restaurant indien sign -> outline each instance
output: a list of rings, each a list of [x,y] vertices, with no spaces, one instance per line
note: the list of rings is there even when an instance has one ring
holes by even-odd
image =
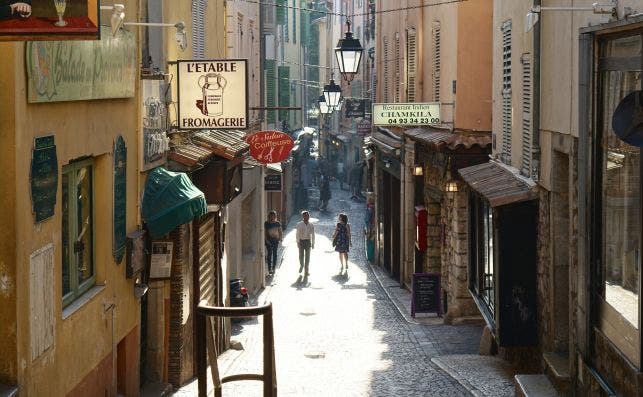
[[[437,125],[441,124],[440,111],[440,103],[375,103],[373,106],[372,118],[373,116],[373,125],[380,126],[389,126],[393,125],[402,126],[407,125],[411,126],[416,125]]]
[[[294,141],[289,135],[279,131],[260,131],[246,137],[246,141],[249,145],[250,155],[259,162],[264,164],[273,163],[278,163],[286,160],[294,146]]]

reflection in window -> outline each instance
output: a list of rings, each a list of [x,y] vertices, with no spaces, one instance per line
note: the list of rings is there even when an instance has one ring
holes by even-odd
[[[612,115],[618,104],[624,97],[635,90],[641,90],[641,71],[610,70],[601,72],[602,82],[602,144],[603,162],[601,191],[602,195],[602,237],[604,296],[607,303],[635,328],[639,328],[639,295],[641,228],[641,206],[640,149],[625,143],[616,136],[612,129]],[[602,48],[602,56],[607,57],[641,57],[641,36],[635,36],[612,40]]]
[[[483,203],[482,208],[483,234],[483,265],[484,269],[483,282],[483,297],[492,312],[494,308],[494,275],[493,266],[494,262],[493,249],[493,221],[492,210],[487,203]]]

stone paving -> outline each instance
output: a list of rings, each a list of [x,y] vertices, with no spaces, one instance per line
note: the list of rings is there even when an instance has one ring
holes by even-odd
[[[461,383],[433,362],[432,358],[448,355],[475,355],[478,349],[481,327],[473,325],[448,326],[442,324],[441,319],[412,319],[404,309],[409,293],[366,260],[362,235],[364,203],[349,200],[347,192],[334,189],[328,212],[311,211],[311,217],[316,229],[316,245],[311,254],[310,277],[304,280],[298,272],[298,256],[293,227],[299,219],[293,219],[285,232],[283,256],[275,276],[257,300],[259,304],[273,302],[278,390],[280,396],[471,396],[470,392]],[[244,350],[224,352],[218,360],[222,377],[237,373],[262,373],[262,350],[261,322],[249,319],[233,328],[233,339],[242,343]],[[353,246],[349,255],[348,277],[339,275],[340,263],[330,241],[338,211],[348,213],[353,235]],[[254,381],[243,381],[224,384],[223,396],[262,396],[262,383]],[[175,396],[196,396],[196,381],[176,391]]]

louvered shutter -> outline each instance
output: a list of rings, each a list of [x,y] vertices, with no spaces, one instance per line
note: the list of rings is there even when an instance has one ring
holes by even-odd
[[[278,66],[278,82],[279,94],[278,92],[279,99],[278,106],[283,107],[290,106],[290,66]],[[288,116],[288,112],[279,110],[279,121],[287,120]]]
[[[207,5],[207,0],[193,0],[192,5],[192,50],[194,59],[205,59],[205,13]]]
[[[307,10],[302,9],[299,14],[300,16],[300,42],[304,44],[308,44],[310,31],[311,26],[310,25],[311,12]],[[307,8],[307,0],[301,0],[299,5],[303,8]]]
[[[319,55],[319,26],[316,24],[309,27],[308,32],[309,37],[308,44],[308,54],[309,64],[314,65],[319,65],[320,58]],[[314,82],[319,82],[320,78],[319,67],[312,66],[308,68],[307,79]]]
[[[262,35],[271,35],[275,34],[275,7],[271,4],[269,5],[265,4],[261,6],[262,8],[263,16]]]
[[[293,24],[292,35],[293,43],[294,45],[297,41],[297,9],[296,0],[293,0],[292,16]]]
[[[286,9],[287,0],[275,0],[275,23],[278,25],[286,25],[287,21],[287,7]]]
[[[383,82],[383,87],[382,85],[383,93],[383,101],[388,104],[388,82],[390,78],[389,73],[389,64],[388,43],[388,39],[384,38],[383,42],[384,54],[384,59]]]
[[[512,53],[511,44],[512,37],[511,32],[511,21],[506,21],[502,27],[502,44],[503,48],[502,53],[503,61],[502,65],[503,80],[502,103],[502,132],[503,138],[501,160],[507,164],[511,164],[512,126],[512,105],[511,58]]]
[[[394,101],[397,103],[401,102],[401,91],[400,87],[401,83],[401,57],[400,38],[399,33],[396,33],[395,38],[395,59],[394,63],[395,69],[395,77],[394,82],[395,86],[394,91]]]
[[[415,88],[417,65],[416,33],[414,29],[407,30],[407,54],[406,59],[407,65],[406,70],[407,68],[407,80],[406,84],[407,92],[407,102],[415,102]]]
[[[532,115],[532,71],[530,54],[527,53],[522,56],[522,126],[522,174],[528,177],[532,177],[531,167],[533,152]]]
[[[375,68],[371,68],[371,103],[376,103],[377,101],[377,75],[376,70]]]
[[[440,99],[441,71],[441,28],[439,22],[435,22],[433,26],[433,81],[434,101],[439,103]]]
[[[265,70],[266,96],[266,106],[270,108],[276,106],[275,100],[276,86],[275,63],[275,59],[266,59],[264,64]],[[266,119],[268,123],[274,124],[276,121],[276,112],[273,110],[268,110],[266,114]]]

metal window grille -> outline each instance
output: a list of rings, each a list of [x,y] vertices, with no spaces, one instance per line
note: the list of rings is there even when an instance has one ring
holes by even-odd
[[[433,26],[433,77],[434,99],[435,103],[440,101],[441,66],[441,28],[439,22],[435,22]]]
[[[408,102],[415,102],[415,87],[417,67],[417,47],[416,34],[415,29],[411,29],[407,31],[407,53],[406,60],[407,64],[406,66],[407,72],[406,77],[407,99]]]
[[[192,5],[192,43],[193,57],[196,59],[204,59],[205,55],[205,13],[207,5],[207,0],[193,0]]]
[[[400,41],[400,37],[399,33],[396,33],[395,38],[395,77],[394,100],[396,103],[401,102],[401,91],[400,87],[401,83],[401,54]]]
[[[532,121],[532,70],[530,54],[526,53],[521,57],[522,69],[522,164],[521,173],[528,177],[532,177],[531,168],[533,152]]]
[[[503,23],[502,30],[502,79],[503,83],[502,90],[502,133],[503,137],[502,147],[501,160],[507,164],[511,164],[512,126],[512,78],[511,69],[512,69],[511,60],[512,54],[511,43],[512,35],[511,22],[510,20]]]

